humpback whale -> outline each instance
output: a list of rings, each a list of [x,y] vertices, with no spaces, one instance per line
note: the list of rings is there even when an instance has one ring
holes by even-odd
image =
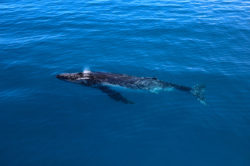
[[[154,77],[140,77],[132,76],[124,74],[120,74],[104,72],[100,72],[84,71],[85,72],[71,73],[66,73],[55,75],[58,79],[79,84],[89,87],[95,88],[100,90],[105,93],[110,97],[115,100],[127,104],[133,104],[133,102],[129,100],[116,91],[111,88],[110,85],[115,85],[127,88],[145,90],[153,93],[157,93],[161,91],[167,91],[175,89],[192,94],[197,100],[203,104],[207,104],[206,103],[203,93],[204,93],[205,86],[200,85],[196,85],[192,87],[184,86],[168,82],[162,81]]]

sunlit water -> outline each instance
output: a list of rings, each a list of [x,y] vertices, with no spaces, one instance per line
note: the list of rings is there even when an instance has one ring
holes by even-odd
[[[104,0],[100,1],[68,0],[59,1],[1,0],[0,5],[0,157],[0,166],[78,165],[85,166],[169,166],[173,165],[188,166],[210,166],[215,165],[250,166],[250,2],[241,0],[175,0],[144,0],[138,1]],[[163,80],[191,87],[197,83],[206,84],[207,106],[202,105],[190,94],[178,91],[164,92],[156,94],[119,88],[114,88],[136,104],[128,105],[114,101],[98,90],[57,80],[54,75],[64,72],[79,72],[85,70],[103,71],[140,76],[156,77]]]

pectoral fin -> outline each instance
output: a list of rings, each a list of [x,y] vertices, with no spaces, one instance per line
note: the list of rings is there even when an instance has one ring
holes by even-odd
[[[135,104],[131,101],[130,101],[123,96],[118,92],[106,86],[97,86],[99,87],[95,87],[97,88],[101,90],[101,91],[105,93],[111,98],[117,101],[124,102],[122,103],[129,104]]]

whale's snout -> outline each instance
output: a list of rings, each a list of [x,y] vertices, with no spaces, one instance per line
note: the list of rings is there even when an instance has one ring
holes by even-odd
[[[59,74],[55,76],[57,77],[56,78],[63,80],[66,79],[64,75],[63,74]]]
[[[72,76],[70,76],[72,75],[68,73],[65,73],[61,74],[55,75],[57,76],[55,77],[61,80],[70,80]]]
[[[55,76],[57,77],[56,78],[60,79],[58,78],[60,78],[60,74],[59,74]]]
[[[64,73],[56,75],[56,79],[57,78],[61,80],[73,82],[77,81],[77,80],[83,76],[83,74],[81,73]]]

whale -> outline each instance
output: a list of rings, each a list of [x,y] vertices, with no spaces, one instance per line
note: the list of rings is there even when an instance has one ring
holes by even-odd
[[[67,73],[57,74],[56,77],[61,80],[74,83],[83,85],[89,87],[95,88],[100,90],[116,101],[121,102],[127,104],[134,104],[134,102],[129,100],[120,93],[115,90],[111,86],[116,86],[123,87],[131,89],[137,89],[147,91],[153,93],[158,93],[162,91],[168,91],[177,90],[185,92],[190,94],[196,98],[201,104],[206,104],[204,95],[205,87],[204,85],[196,85],[192,87],[185,86],[173,83],[160,80],[154,77],[140,77],[123,74],[104,72],[98,72],[86,70],[82,72],[72,73]]]

